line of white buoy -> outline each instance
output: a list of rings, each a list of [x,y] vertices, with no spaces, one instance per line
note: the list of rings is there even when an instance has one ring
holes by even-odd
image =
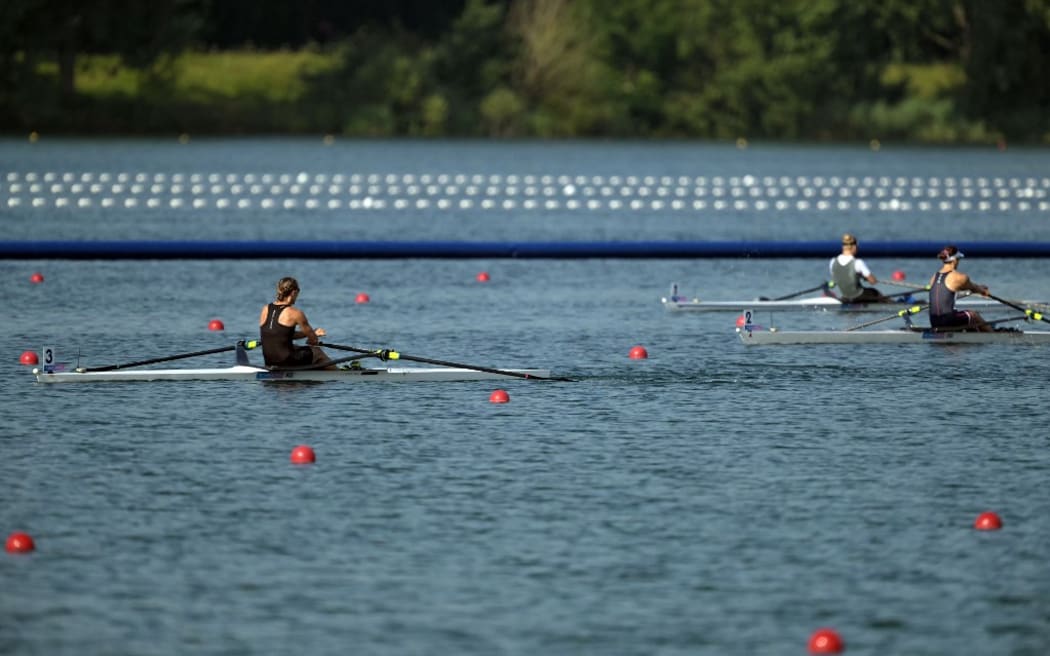
[[[592,199],[582,200],[490,198],[477,199],[465,198],[396,198],[388,199],[367,197],[347,199],[331,198],[279,198],[265,197],[257,199],[219,197],[213,198],[104,197],[100,198],[59,196],[54,198],[36,197],[24,198],[18,197],[0,198],[0,203],[9,207],[106,208],[158,208],[227,209],[282,208],[286,209],[371,210],[485,209],[490,210],[542,209],[551,210],[624,210],[807,211],[821,211],[948,212],[1014,212],[1050,212],[1050,201],[1037,202],[1000,200],[966,201],[913,201],[896,199],[873,201],[864,200],[856,201],[827,199],[807,200],[754,200],[738,199],[692,200]]]
[[[1050,178],[1018,177],[790,176],[610,176],[438,174],[297,174],[212,173],[8,172],[0,185],[0,205],[43,207],[209,208],[402,209],[503,209],[678,210],[791,211],[795,210],[884,211],[1049,211]]]
[[[42,172],[12,172],[6,174],[6,181],[81,182],[148,182],[254,184],[359,184],[451,184],[566,185],[687,186],[800,186],[833,187],[916,186],[952,186],[1037,187],[1050,188],[1050,177],[950,176],[785,176],[652,176],[616,175],[604,176],[464,174],[312,174],[302,172],[294,174],[216,173]]]
[[[768,187],[764,188],[720,187],[588,187],[568,189],[549,186],[502,187],[490,186],[483,188],[471,185],[464,187],[431,185],[424,188],[412,184],[406,187],[369,185],[330,186],[270,185],[215,184],[167,185],[154,183],[148,186],[139,183],[103,185],[98,183],[87,185],[76,183],[67,186],[60,183],[45,185],[38,183],[12,183],[0,186],[0,194],[59,195],[69,194],[155,196],[243,196],[300,196],[361,197],[436,196],[455,197],[466,196],[513,197],[522,196],[606,198],[613,197],[725,197],[775,198],[779,197],[868,198],[958,198],[1041,199],[1050,197],[1050,191],[1033,187],[1015,188],[948,188],[932,187],[892,188]]]

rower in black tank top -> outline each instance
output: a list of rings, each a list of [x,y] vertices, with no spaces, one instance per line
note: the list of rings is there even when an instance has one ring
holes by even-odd
[[[278,322],[280,315],[288,305],[271,303],[268,306],[268,313],[265,321],[260,327],[260,340],[262,344],[265,365],[270,366],[279,366],[286,367],[307,365],[313,363],[313,353],[311,348],[307,346],[297,346],[292,342],[296,326],[284,326]]]
[[[931,278],[929,290],[929,315],[931,327],[938,329],[946,329],[961,328],[988,332],[994,330],[992,326],[984,320],[979,313],[973,310],[958,310],[955,305],[957,294],[962,291],[984,295],[988,295],[988,287],[974,283],[966,274],[958,271],[959,263],[965,256],[955,245],[948,245],[937,254],[943,266]]]
[[[319,338],[326,334],[322,328],[313,328],[306,316],[295,304],[300,292],[298,283],[293,277],[285,277],[277,282],[275,300],[261,308],[259,316],[260,339],[266,365],[272,367],[299,367],[307,365],[323,365],[327,369],[335,369],[333,365],[325,365],[330,359],[319,346]],[[308,346],[296,346],[293,341],[297,339],[306,339]]]
[[[296,346],[292,341],[292,337],[295,333],[295,325],[282,325],[277,321],[288,306],[270,302],[265,324],[259,325],[259,339],[262,343],[262,357],[266,362],[267,366],[299,366],[305,364],[309,364],[314,361],[314,356],[309,346]]]
[[[948,288],[945,283],[947,276],[949,272],[936,272],[929,293],[929,312],[931,327],[967,327],[970,322],[970,316],[966,311],[955,310],[956,292]]]

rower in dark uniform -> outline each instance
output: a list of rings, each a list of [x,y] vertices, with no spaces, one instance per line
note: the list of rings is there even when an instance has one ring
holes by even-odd
[[[297,282],[294,278],[286,277],[277,282],[276,301],[263,307],[259,318],[260,334],[265,364],[272,367],[295,367],[323,363],[330,359],[317,344],[325,332],[323,328],[314,329],[303,312],[294,306],[300,290]],[[296,346],[294,340],[306,338],[308,346]]]
[[[960,260],[965,256],[955,245],[948,245],[937,255],[943,264],[939,271],[930,279],[929,310],[931,327],[946,329],[968,329],[989,332],[993,331],[992,326],[986,323],[978,312],[971,310],[956,310],[955,303],[957,292],[966,291],[983,295],[987,295],[989,291],[988,287],[974,283],[968,275],[957,270]]]

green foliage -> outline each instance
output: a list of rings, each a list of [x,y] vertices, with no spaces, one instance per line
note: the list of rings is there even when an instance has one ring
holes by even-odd
[[[481,102],[480,110],[487,136],[500,137],[515,137],[521,134],[524,126],[525,112],[525,104],[515,92],[505,87],[499,87],[490,92]]]
[[[511,8],[510,29],[520,44],[513,80],[517,91],[532,110],[530,122],[533,134],[542,137],[568,137],[596,134],[607,120],[607,114],[600,108],[607,95],[609,76],[607,68],[599,56],[599,44],[587,22],[587,15],[579,12],[569,0],[520,0]]]
[[[312,50],[266,52],[245,51],[209,53],[187,52],[175,61],[176,72],[173,90],[177,95],[191,99],[199,98],[203,100],[219,98],[234,99],[247,96],[275,103],[296,102],[308,92],[308,79],[335,69],[339,62],[333,55]]]
[[[462,14],[454,23],[450,32],[435,46],[434,73],[443,83],[458,90],[466,96],[478,98],[508,80],[513,54],[511,44],[504,29],[505,9],[498,3],[488,4],[483,0],[468,0]]]
[[[1050,137],[1050,86],[1044,82],[1050,51],[1050,0],[779,0],[468,0],[433,12],[435,29],[398,27],[389,10],[367,15],[388,17],[381,24],[348,20],[354,10],[338,5],[348,37],[292,50],[208,50],[194,46],[205,21],[218,10],[204,0],[8,0],[0,5],[0,130],[93,132],[336,133],[352,136],[636,137],[907,140],[930,142],[1047,141]],[[304,26],[267,25],[267,40],[304,33]],[[336,10],[337,4],[322,1],[307,12],[316,16]],[[261,13],[271,0],[258,0]]]
[[[392,110],[387,105],[367,104],[355,108],[349,113],[342,127],[342,132],[347,135],[363,137],[386,137],[395,135],[396,119]]]
[[[886,87],[902,87],[906,95],[929,100],[947,96],[960,90],[966,83],[965,73],[959,65],[945,63],[935,63],[926,65],[904,64],[890,64],[883,69],[881,80]]]
[[[962,68],[954,64],[938,63],[927,65],[891,65],[884,68],[880,81],[888,88],[897,91],[886,96],[900,96],[898,101],[881,100],[856,105],[852,112],[852,120],[857,125],[867,126],[870,135],[886,140],[915,140],[930,143],[990,143],[998,140],[1001,136],[988,130],[982,122],[969,119],[961,111],[954,97],[967,82]]]
[[[968,37],[962,59],[967,81],[959,96],[962,109],[969,116],[986,120],[997,127],[1008,137],[1014,139],[1039,139],[1050,131],[1050,87],[1046,84],[1047,56],[1050,51],[1050,0],[1028,0],[1024,2],[987,4],[975,1],[967,4],[967,19]]]
[[[444,97],[438,94],[433,94],[423,99],[422,110],[422,124],[421,135],[431,137],[437,137],[445,134],[449,113],[449,103]]]

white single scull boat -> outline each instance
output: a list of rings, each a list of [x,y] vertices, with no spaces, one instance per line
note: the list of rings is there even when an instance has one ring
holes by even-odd
[[[374,352],[357,348],[328,344],[329,347],[362,353],[345,359],[354,362],[334,369],[313,368],[277,369],[252,365],[246,350],[259,347],[257,341],[239,341],[235,346],[215,348],[197,352],[157,358],[130,363],[92,368],[57,361],[54,348],[48,347],[42,349],[42,366],[32,370],[36,380],[41,383],[123,382],[140,381],[193,380],[259,381],[266,382],[315,382],[338,381],[365,382],[384,381],[438,381],[451,382],[499,379],[568,380],[563,378],[551,379],[550,369],[500,369],[467,365],[406,355],[388,349]],[[146,365],[235,350],[236,364],[230,367],[204,368],[152,368]],[[360,365],[359,358],[368,356],[379,357],[383,360],[404,358],[441,366],[433,367],[366,367]],[[332,361],[333,366],[341,361],[337,359]]]
[[[895,300],[884,302],[860,303],[844,303],[836,297],[828,294],[786,299],[757,299],[749,301],[716,301],[704,300],[695,297],[690,299],[680,294],[676,283],[671,285],[671,295],[661,298],[661,302],[667,310],[675,312],[714,312],[729,311],[742,312],[749,309],[772,311],[796,311],[819,310],[839,312],[894,312],[896,308],[907,307],[924,298],[919,289],[913,293],[903,292],[891,296]],[[958,298],[955,305],[960,309],[1002,309],[1002,304],[992,299],[972,295]],[[1034,307],[1047,307],[1047,301],[1017,301],[1018,304]]]
[[[38,367],[32,371],[39,383],[110,382],[184,380],[271,381],[312,382],[339,381],[362,382],[387,381],[470,381],[496,379],[507,380],[509,375],[540,379],[550,377],[550,371],[545,369],[502,369],[509,374],[502,374],[463,368],[439,367],[432,368],[410,367],[371,368],[367,367],[333,370],[319,370],[275,371],[251,365],[237,365],[223,368],[135,369],[121,369],[106,371],[49,370]]]
[[[936,331],[929,328],[916,327],[895,329],[846,331],[841,330],[786,331],[773,328],[767,329],[755,327],[749,329],[745,326],[737,329],[741,342],[746,346],[767,345],[868,344],[915,344],[919,343],[942,344],[1050,344],[1050,332],[1002,329],[991,332],[963,331]]]
[[[728,311],[741,312],[748,309],[774,311],[786,311],[819,310],[841,312],[893,312],[895,308],[902,308],[916,303],[914,298],[890,302],[868,303],[844,303],[832,296],[816,296],[804,298],[783,300],[724,301],[707,301],[696,298],[688,299],[681,297],[665,297],[660,299],[667,310],[677,312],[713,312]],[[960,309],[990,309],[1003,307],[998,303],[989,299],[968,297],[959,299],[955,305]],[[1025,305],[1038,305],[1031,301],[1023,301]]]

